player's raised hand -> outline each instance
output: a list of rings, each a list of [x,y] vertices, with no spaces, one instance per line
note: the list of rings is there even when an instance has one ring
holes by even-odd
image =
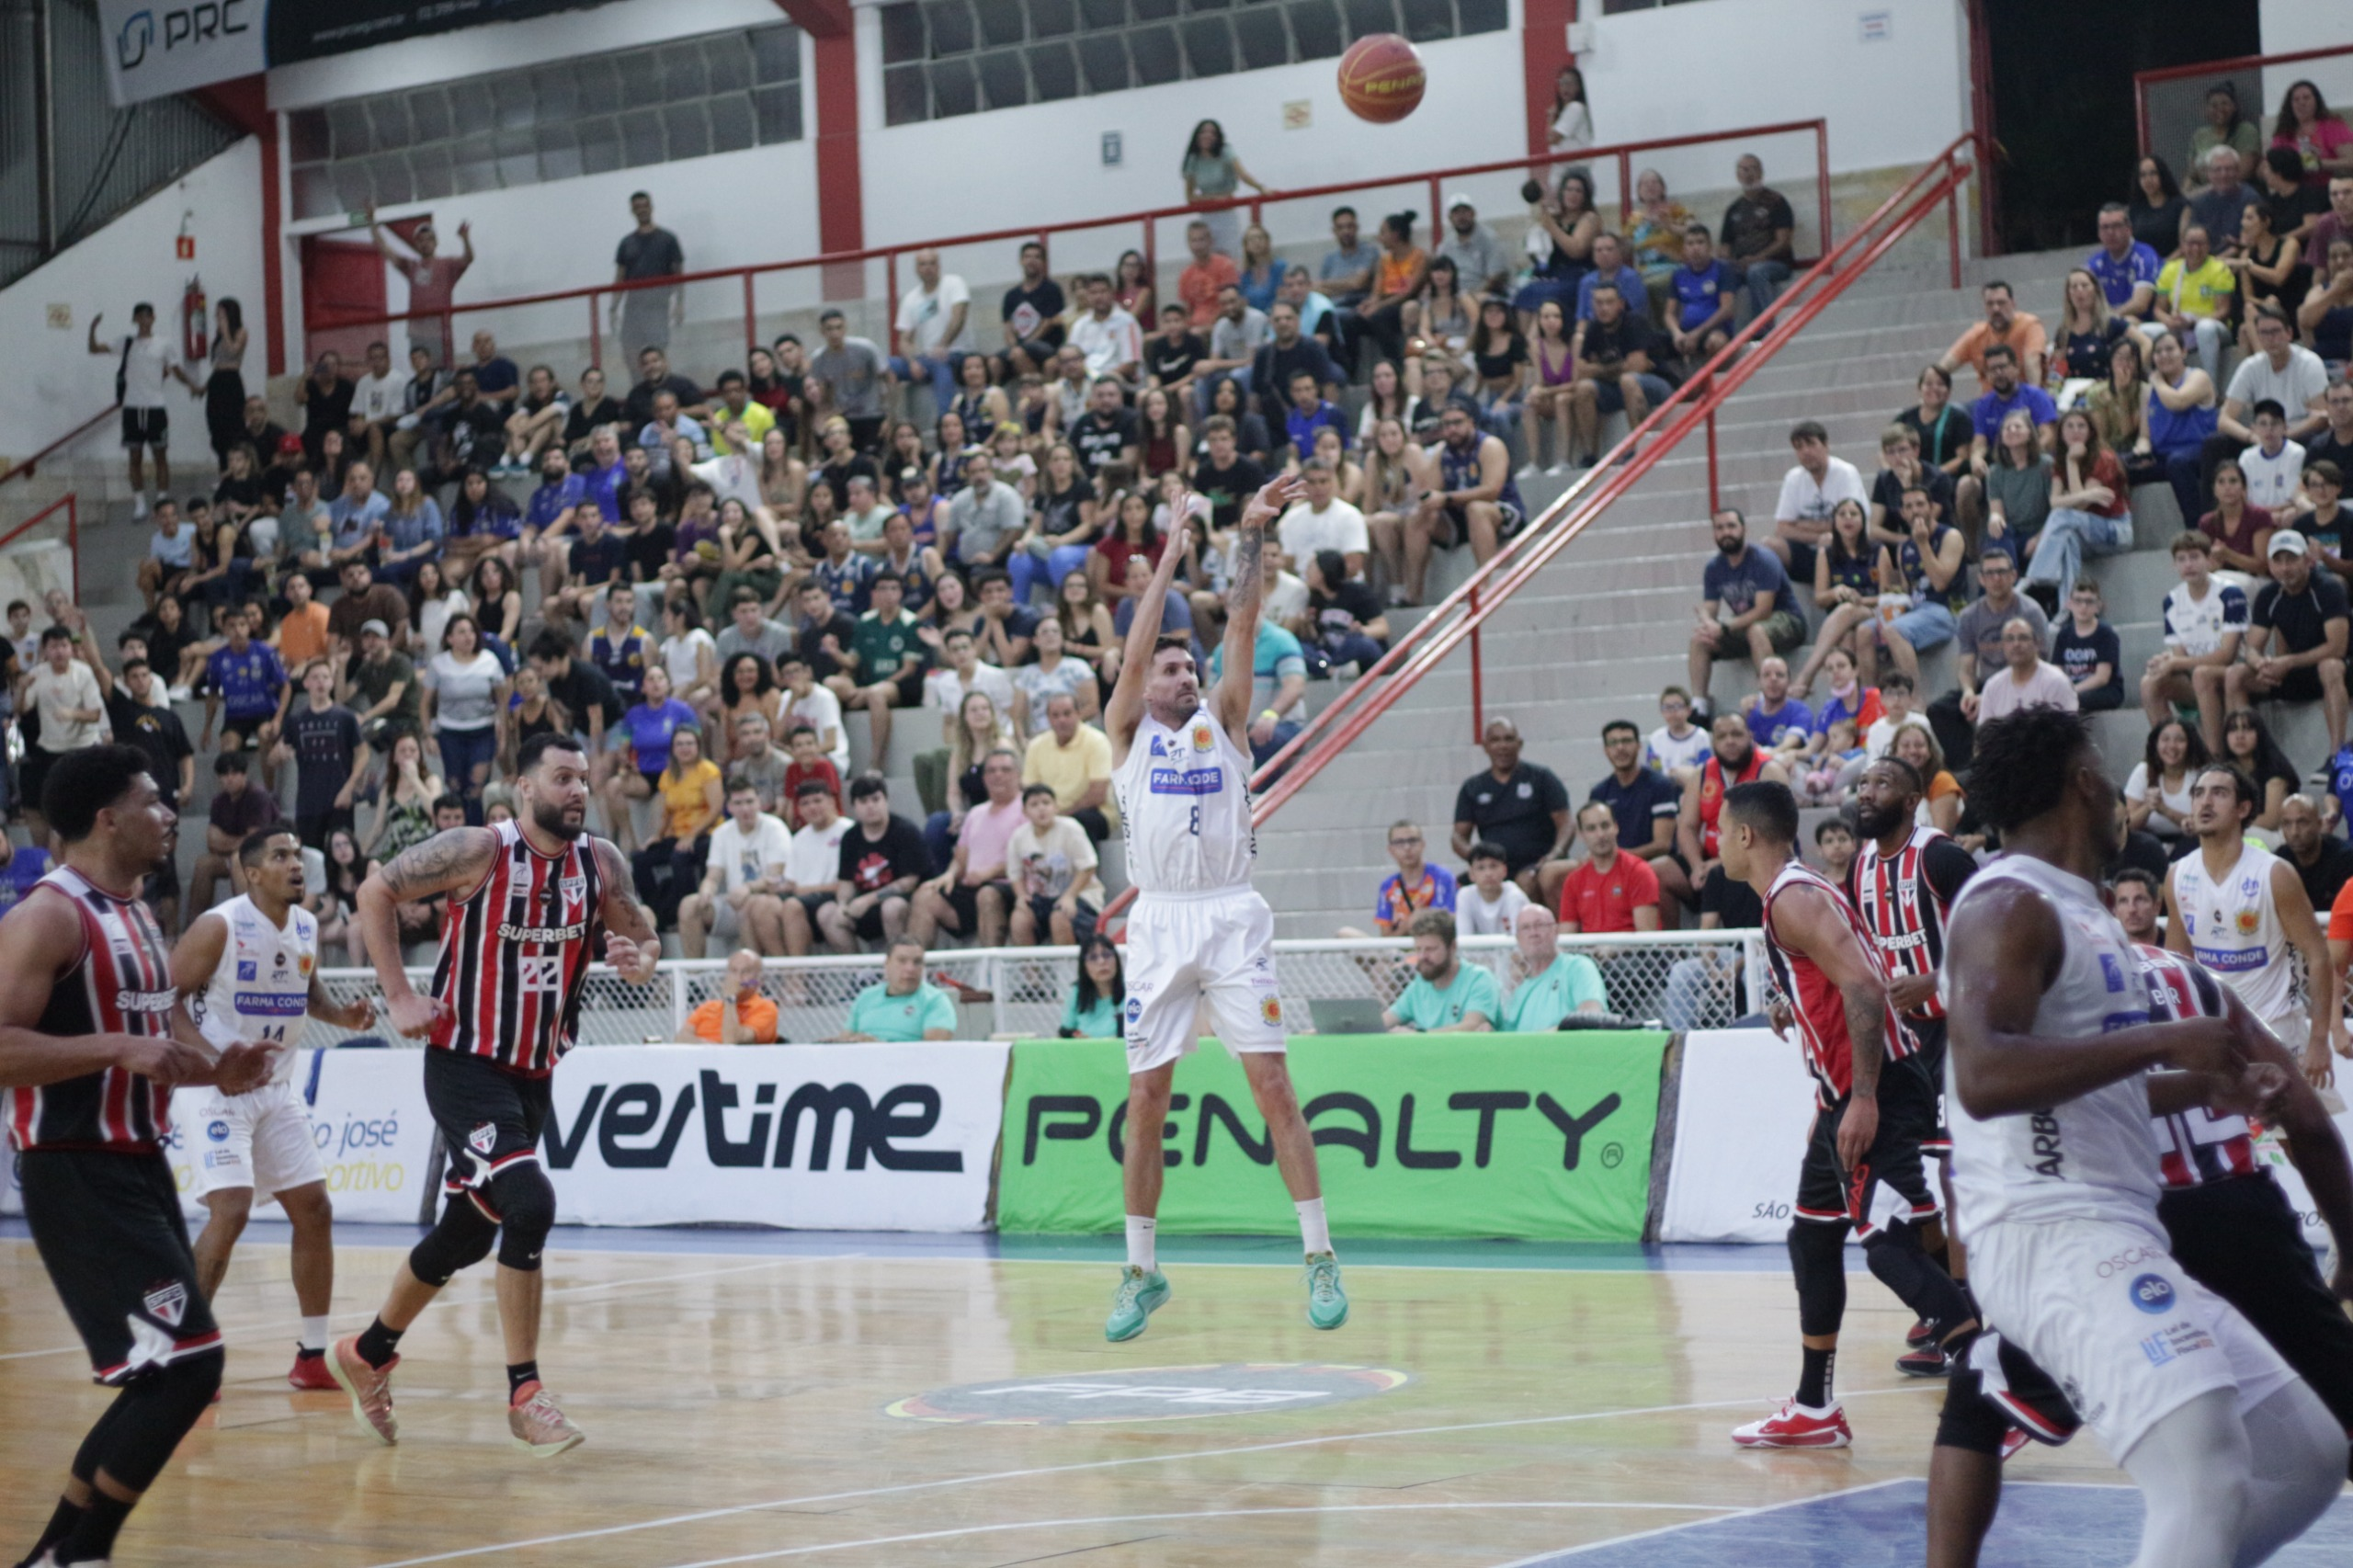
[[[412,994],[387,1001],[384,1012],[395,1032],[405,1038],[421,1038],[427,1034],[436,1021],[448,1012],[446,1006],[437,998]]]
[[[1296,476],[1278,475],[1259,489],[1245,506],[1241,520],[1241,527],[1246,529],[1260,529],[1279,516],[1303,494],[1303,481]]]

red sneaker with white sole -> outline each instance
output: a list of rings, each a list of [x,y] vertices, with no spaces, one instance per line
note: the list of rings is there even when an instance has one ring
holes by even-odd
[[[1836,1403],[1825,1409],[1808,1408],[1792,1401],[1785,1401],[1774,1415],[1734,1429],[1731,1436],[1735,1445],[1756,1448],[1843,1448],[1851,1444],[1851,1431],[1841,1409]]]
[[[333,1392],[340,1387],[328,1367],[324,1351],[306,1351],[298,1349],[298,1355],[287,1375],[287,1382],[296,1390]]]
[[[2001,1441],[1998,1459],[2005,1461],[2028,1446],[2032,1439],[2023,1428],[2013,1426],[2006,1430]]]

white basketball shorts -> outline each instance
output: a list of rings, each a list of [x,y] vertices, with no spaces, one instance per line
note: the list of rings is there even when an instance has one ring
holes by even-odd
[[[186,1142],[199,1196],[231,1188],[252,1188],[261,1198],[324,1179],[324,1172],[302,1096],[291,1082],[273,1082],[243,1095],[226,1096],[210,1088],[174,1104],[174,1118]]]
[[[1287,1048],[1272,950],[1273,921],[1270,908],[1254,890],[1239,888],[1196,895],[1142,894],[1131,910],[1127,926],[1125,1035],[1131,1074],[1175,1062],[1196,1048],[1196,1013],[1206,1002],[1208,1023],[1231,1053],[1281,1051]]]
[[[2112,1219],[2048,1222],[2004,1221],[1980,1227],[1969,1238],[1971,1283],[1992,1324],[2023,1347],[2055,1380],[2113,1458],[2120,1461],[2157,1421],[2198,1396],[2218,1389],[2235,1389],[2242,1414],[2294,1381],[2296,1376],[2261,1335],[2234,1308],[2191,1278],[2170,1256],[2163,1230]]]

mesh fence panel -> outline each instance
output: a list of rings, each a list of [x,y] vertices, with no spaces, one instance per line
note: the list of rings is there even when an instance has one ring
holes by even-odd
[[[1559,949],[1590,958],[1601,968],[1610,1013],[1679,1028],[1722,1028],[1761,1006],[1762,960],[1755,932],[1563,937]],[[1059,1027],[1078,971],[1075,948],[942,950],[926,956],[926,977],[958,1001],[961,1038],[1051,1036]],[[665,961],[652,983],[640,987],[602,966],[591,971],[581,1008],[580,1042],[584,1047],[676,1040],[691,1009],[723,994],[723,960]],[[1362,997],[1387,1006],[1412,979],[1411,943],[1404,939],[1278,941],[1274,946],[1286,1019],[1294,1033],[1312,1028],[1312,1001]],[[881,955],[769,960],[764,967],[761,993],[779,1006],[779,1032],[787,1041],[817,1042],[843,1033],[856,994],[881,979]],[[1507,996],[1518,981],[1509,937],[1467,937],[1460,944],[1462,959],[1492,969]],[[339,1002],[373,994],[379,988],[369,970],[323,970],[324,988]],[[305,1043],[324,1047],[352,1037],[352,1032],[314,1021]],[[430,971],[414,969],[410,983],[424,991]]]

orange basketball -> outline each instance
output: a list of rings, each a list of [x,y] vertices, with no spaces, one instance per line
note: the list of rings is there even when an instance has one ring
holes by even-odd
[[[1379,33],[1361,38],[1346,51],[1340,61],[1337,81],[1342,100],[1356,116],[1377,124],[1400,120],[1414,111],[1423,97],[1426,83],[1425,63],[1410,41],[1394,33]]]

